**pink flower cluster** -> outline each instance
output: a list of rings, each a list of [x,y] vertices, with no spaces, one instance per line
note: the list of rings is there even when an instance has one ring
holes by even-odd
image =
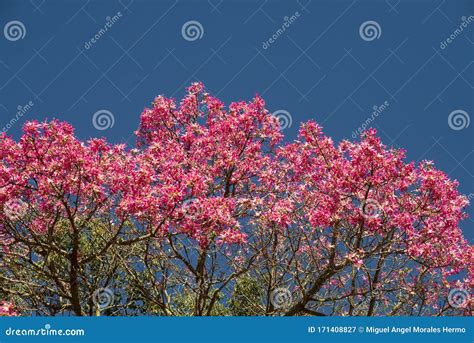
[[[14,310],[14,306],[12,303],[4,301],[1,301],[0,304],[0,317],[3,316],[16,316],[19,314]]]

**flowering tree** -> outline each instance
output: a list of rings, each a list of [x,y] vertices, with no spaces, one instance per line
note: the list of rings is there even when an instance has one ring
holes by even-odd
[[[319,126],[311,121],[302,126],[299,140],[279,149],[274,172],[264,183],[276,191],[260,216],[269,234],[274,236],[275,243],[258,270],[267,275],[269,289],[279,286],[295,290],[296,294],[283,311],[287,316],[301,313],[347,315],[419,315],[442,314],[453,309],[446,301],[450,288],[457,287],[463,292],[466,309],[473,278],[473,250],[463,238],[457,223],[464,217],[462,210],[468,203],[466,198],[458,193],[456,183],[434,168],[431,162],[423,162],[418,166],[403,163],[404,151],[385,148],[375,134],[375,130],[368,131],[359,143],[343,142],[336,148],[331,139],[323,135]],[[450,282],[450,276],[464,275],[463,281]]]
[[[0,201],[2,208],[0,229],[2,236],[3,250],[1,259],[0,290],[8,296],[15,296],[26,310],[49,315],[70,311],[77,315],[96,313],[93,304],[95,290],[119,280],[123,274],[121,262],[116,258],[134,252],[125,247],[150,235],[130,221],[138,212],[134,202],[145,197],[148,181],[144,176],[145,170],[136,168],[136,158],[124,151],[124,146],[109,146],[102,140],[92,140],[85,144],[75,138],[71,125],[54,121],[50,123],[31,122],[25,125],[24,134],[17,143],[4,136],[0,143],[0,153],[2,160],[0,168]]]
[[[471,314],[470,295],[474,280],[473,249],[463,238],[458,224],[465,216],[463,210],[469,201],[457,192],[457,184],[428,162],[405,164],[403,151],[386,148],[370,129],[359,142],[342,141],[337,147],[313,121],[303,124],[297,141],[284,144],[278,123],[267,111],[261,98],[233,103],[227,108],[217,99],[206,93],[201,84],[192,84],[182,102],[160,96],[142,113],[136,148],[129,150],[123,145],[110,145],[100,138],[82,142],[75,137],[71,126],[62,122],[27,123],[18,143],[3,134],[0,143],[0,236],[3,249],[0,258],[0,297],[5,314],[142,315],[418,315]]]

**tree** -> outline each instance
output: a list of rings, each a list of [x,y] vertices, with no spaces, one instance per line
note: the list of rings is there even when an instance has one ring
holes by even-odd
[[[343,141],[336,148],[331,139],[323,135],[320,127],[315,122],[308,122],[301,127],[299,140],[278,150],[275,171],[266,182],[266,187],[277,190],[265,206],[261,219],[265,224],[267,237],[273,236],[274,244],[267,252],[259,271],[267,277],[269,289],[283,286],[296,294],[283,310],[284,315],[310,314],[363,315],[437,315],[462,311],[469,313],[469,296],[473,280],[473,249],[463,238],[457,223],[466,216],[462,211],[469,201],[457,192],[457,181],[452,181],[443,173],[435,169],[432,162],[423,161],[419,166],[403,163],[404,151],[386,148],[376,136],[375,130],[367,131],[360,142],[354,143]],[[464,298],[464,308],[454,308],[446,301],[450,288],[458,288]],[[451,279],[458,274],[458,280]]]
[[[160,95],[142,114],[135,148],[108,144],[103,138],[80,142],[69,124],[54,121],[47,123],[30,122],[25,125],[23,137],[17,142],[3,134],[0,143],[0,234],[3,250],[0,259],[0,297],[12,302],[18,314],[129,315],[420,315],[471,314],[469,295],[473,284],[473,248],[464,239],[458,224],[466,216],[463,211],[469,201],[457,191],[457,183],[426,161],[417,166],[405,163],[403,151],[387,148],[378,139],[374,130],[367,131],[360,142],[343,141],[337,147],[313,121],[303,124],[296,142],[283,144],[278,122],[265,108],[264,101],[258,97],[249,102],[234,102],[226,109],[219,100],[206,93],[202,84],[192,84],[181,104]],[[448,303],[452,289],[465,298]]]

